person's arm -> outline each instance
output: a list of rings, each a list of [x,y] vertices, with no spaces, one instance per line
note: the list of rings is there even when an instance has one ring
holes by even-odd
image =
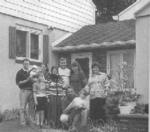
[[[37,99],[36,92],[37,94],[37,86],[35,82],[33,85],[33,96],[35,104],[38,104]]]
[[[28,78],[22,81],[19,81],[18,84],[21,85],[26,83],[31,80],[31,77],[28,77]]]
[[[66,108],[63,112],[65,114],[69,113],[70,111],[74,106],[74,99]]]
[[[105,93],[107,94],[108,91],[110,87],[110,81],[108,79],[107,75],[105,75],[104,83]]]

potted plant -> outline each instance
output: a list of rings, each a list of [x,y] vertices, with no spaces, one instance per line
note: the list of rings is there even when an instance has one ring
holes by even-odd
[[[135,92],[132,92],[132,89],[127,90],[127,88],[125,91],[121,92],[120,100],[119,105],[120,113],[123,114],[130,114],[131,110],[135,108],[133,107],[135,107],[140,96],[140,95]]]
[[[127,62],[124,62],[120,65],[118,65],[117,72],[118,79],[114,84],[114,80],[112,81],[111,79],[110,84],[112,83],[114,85],[109,87],[112,89],[112,86],[114,91],[112,92],[117,92],[117,95],[119,95],[119,105],[120,113],[123,114],[130,114],[132,108],[133,109],[135,107],[136,103],[140,96],[136,93],[136,89],[131,87],[129,80],[130,82],[129,76],[130,76],[129,72],[132,71],[133,71],[133,66],[128,65]]]

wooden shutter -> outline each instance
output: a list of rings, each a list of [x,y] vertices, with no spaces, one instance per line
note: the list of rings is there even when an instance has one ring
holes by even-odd
[[[14,59],[16,56],[16,28],[15,27],[11,27],[10,25],[9,30],[9,57],[10,59]]]
[[[48,35],[43,35],[43,64],[48,64],[49,58],[49,39]]]

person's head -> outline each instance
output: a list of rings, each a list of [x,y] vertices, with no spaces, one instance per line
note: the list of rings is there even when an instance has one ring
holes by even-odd
[[[77,61],[73,61],[71,64],[71,68],[72,72],[77,72],[81,70],[81,68],[78,62]]]
[[[25,58],[23,61],[23,68],[26,70],[30,69],[29,68],[30,63],[29,59]]]
[[[46,71],[46,66],[44,64],[41,64],[40,68],[41,66],[41,71],[44,72]]]
[[[43,81],[44,77],[43,79],[43,73],[44,72],[40,71],[38,73],[38,81]]]
[[[34,65],[32,67],[32,71],[37,72],[38,68],[38,66]]]
[[[51,70],[51,74],[58,74],[58,68],[56,66],[52,66]]]
[[[100,68],[99,63],[96,62],[92,64],[92,73],[94,74],[98,74],[100,72]]]
[[[65,69],[67,65],[67,61],[66,58],[62,57],[61,57],[59,61],[59,66],[64,69]]]
[[[84,99],[89,95],[86,91],[82,90],[81,90],[79,94],[80,98]]]

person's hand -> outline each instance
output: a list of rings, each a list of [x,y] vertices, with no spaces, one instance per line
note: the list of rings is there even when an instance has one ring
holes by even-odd
[[[90,87],[95,83],[93,82],[89,82],[88,85]]]

